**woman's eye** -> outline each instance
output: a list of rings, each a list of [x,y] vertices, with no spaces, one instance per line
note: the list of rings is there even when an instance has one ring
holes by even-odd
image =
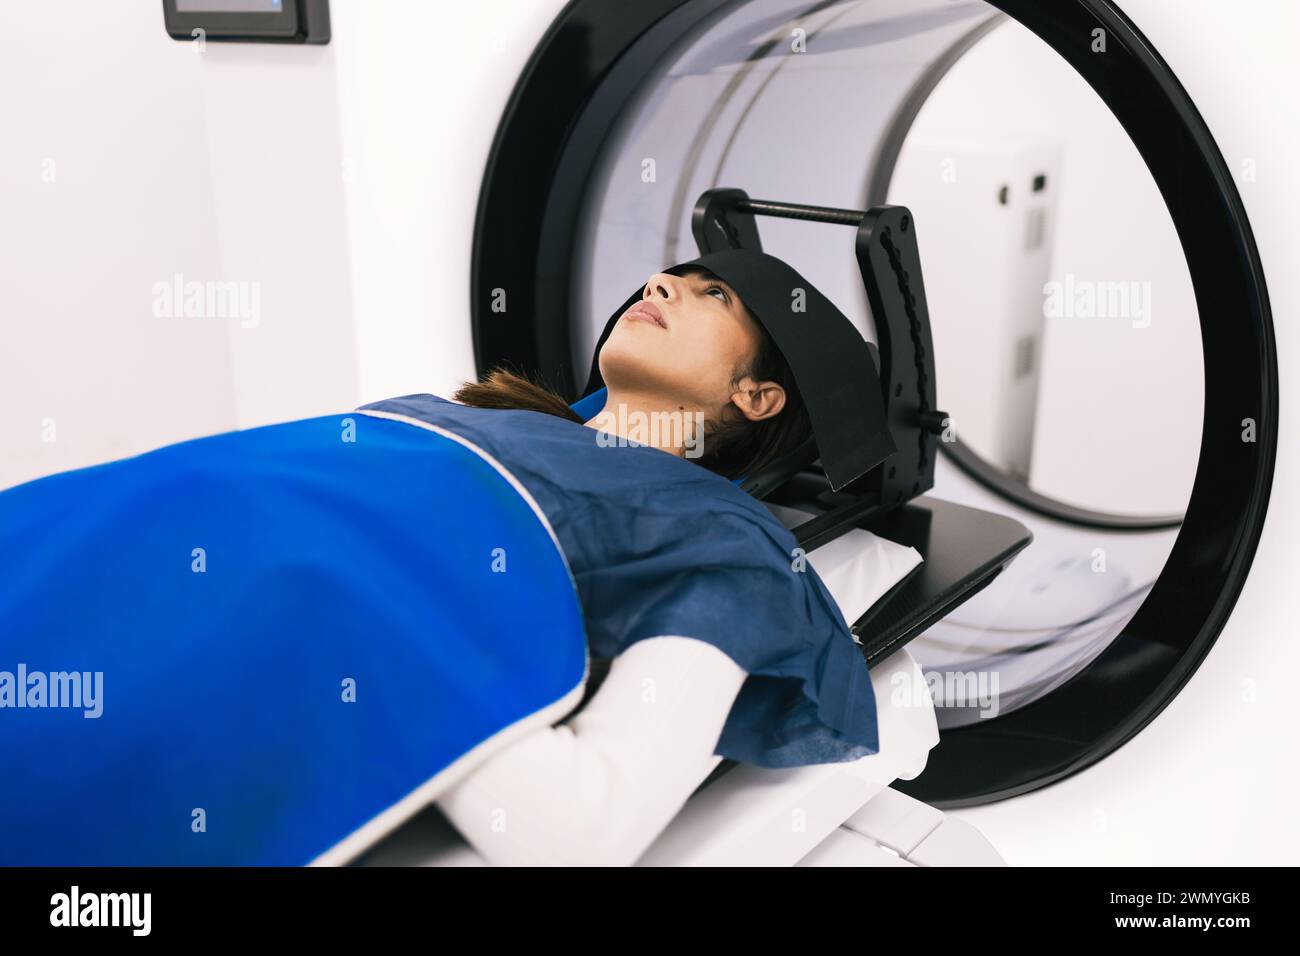
[[[721,301],[726,302],[730,301],[727,294],[720,286],[709,286],[705,293],[712,293],[717,292]]]

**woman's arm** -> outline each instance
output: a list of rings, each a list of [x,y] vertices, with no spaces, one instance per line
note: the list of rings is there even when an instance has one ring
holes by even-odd
[[[745,671],[716,646],[695,639],[669,636],[638,641],[612,661],[608,676],[586,707],[563,724],[537,730],[496,753],[436,801],[442,811],[478,852],[494,865],[630,865],[644,852],[719,761],[714,750],[734,700],[746,677]]]

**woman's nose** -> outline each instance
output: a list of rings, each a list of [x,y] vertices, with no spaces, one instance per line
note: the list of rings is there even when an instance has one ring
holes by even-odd
[[[644,297],[651,298],[657,295],[666,300],[671,300],[675,299],[677,292],[675,285],[675,277],[662,273],[658,273],[650,277],[645,288]]]

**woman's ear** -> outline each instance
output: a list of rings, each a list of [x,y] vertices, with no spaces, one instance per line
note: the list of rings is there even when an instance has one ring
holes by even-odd
[[[749,421],[759,421],[771,418],[779,414],[785,405],[786,395],[782,386],[774,381],[757,382],[749,378],[744,378],[731,396],[731,402],[736,405]]]

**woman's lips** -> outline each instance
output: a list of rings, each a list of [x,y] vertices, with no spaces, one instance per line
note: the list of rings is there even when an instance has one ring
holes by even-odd
[[[635,305],[625,313],[626,317],[652,322],[667,330],[667,324],[660,309],[651,302],[644,301]]]

